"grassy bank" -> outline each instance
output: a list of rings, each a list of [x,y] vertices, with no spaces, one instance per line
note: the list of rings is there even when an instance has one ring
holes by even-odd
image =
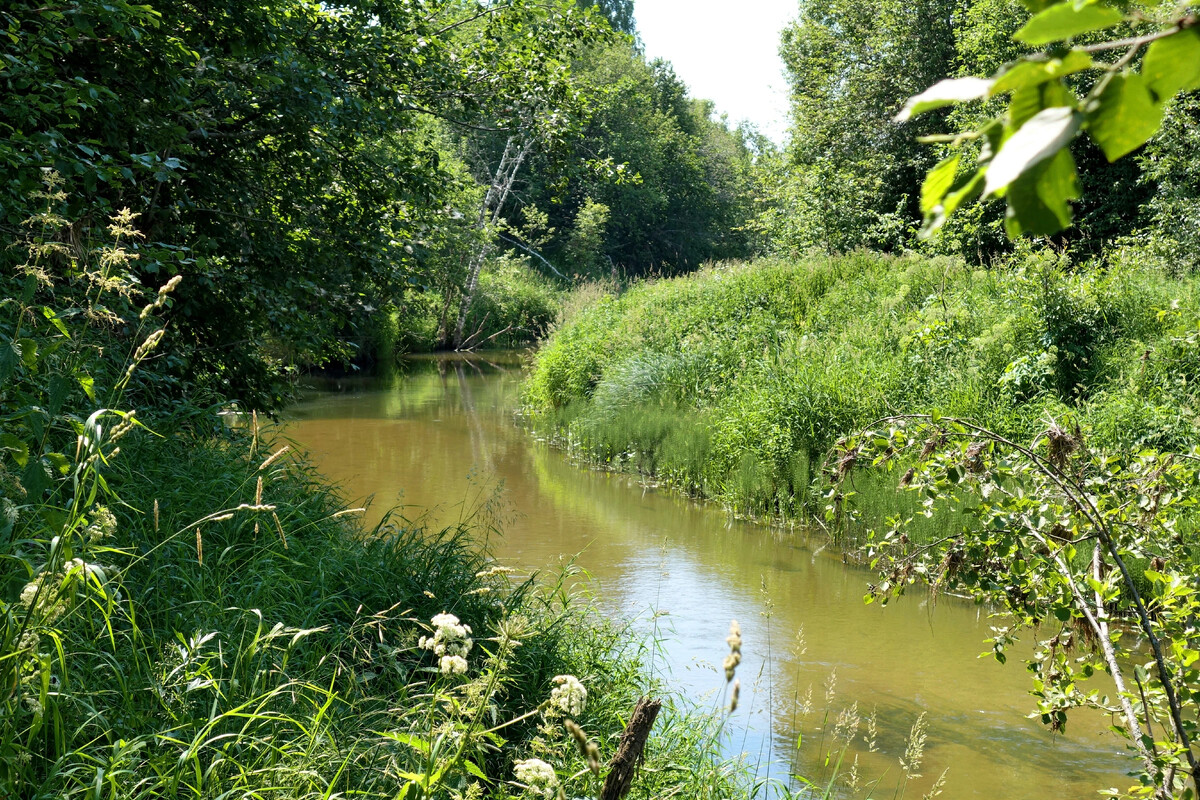
[[[1103,266],[1073,268],[1057,257],[1032,255],[1004,268],[973,269],[956,260],[857,254],[836,257],[816,256],[794,262],[771,260],[713,266],[692,276],[638,286],[619,296],[605,296],[566,322],[537,354],[525,399],[536,425],[598,463],[635,470],[748,514],[794,516],[822,505],[814,493],[822,462],[837,439],[889,414],[932,412],[971,418],[1000,433],[1026,439],[1046,427],[1048,418],[1082,426],[1095,443],[1106,448],[1187,450],[1194,438],[1197,400],[1194,384],[1200,365],[1194,341],[1200,301],[1195,279],[1173,277],[1124,253]]]
[[[604,620],[559,580],[513,580],[478,544],[487,534],[465,525],[437,532],[393,518],[365,531],[335,492],[289,452],[268,449],[255,430],[229,431],[215,412],[180,393],[159,368],[176,357],[167,315],[180,276],[149,293],[127,270],[136,259],[131,212],[115,214],[105,239],[75,250],[36,230],[26,243],[30,258],[17,273],[0,276],[0,669],[0,796],[7,798],[445,798],[529,796],[555,796],[558,784],[573,796],[594,795],[598,777],[638,696],[661,690],[640,667],[644,643]],[[648,748],[648,769],[636,784],[635,797],[673,791],[696,797],[732,797],[739,775],[720,766],[714,721],[671,708]],[[62,219],[47,211],[46,230],[55,232]],[[573,739],[567,716],[583,727]]]
[[[22,518],[5,544],[5,597],[22,598],[6,606],[5,651],[8,664],[18,664],[0,740],[0,787],[10,797],[385,797],[518,796],[513,763],[536,757],[552,765],[573,796],[584,793],[593,778],[564,725],[566,713],[550,701],[557,674],[577,675],[587,690],[586,706],[572,714],[598,747],[602,764],[613,755],[617,734],[639,694],[654,688],[638,666],[643,644],[600,620],[555,582],[516,581],[493,565],[468,528],[428,531],[391,519],[372,531],[358,529],[335,493],[287,453],[275,458],[247,436],[158,438],[130,433],[108,472],[109,503],[90,510],[72,535],[56,540],[35,539]],[[647,771],[634,796],[650,796],[668,786],[695,797],[731,796],[733,782],[713,760],[713,744],[666,711],[661,735],[652,740]],[[464,671],[447,667],[430,647],[439,613],[457,616],[475,643],[462,651]]]

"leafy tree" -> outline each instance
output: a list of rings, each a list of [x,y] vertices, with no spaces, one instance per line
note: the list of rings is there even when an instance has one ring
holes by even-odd
[[[825,3],[803,3],[798,18],[783,30],[780,49],[791,90],[792,116],[791,136],[784,173],[768,181],[785,217],[794,212],[801,214],[795,226],[774,228],[793,250],[813,247],[834,250],[894,244],[894,235],[877,236],[878,227],[894,228],[896,219],[916,219],[919,199],[911,188],[933,163],[934,156],[914,142],[912,126],[887,124],[909,94],[952,71],[956,60],[954,22],[962,4],[956,0],[887,0],[879,6],[844,0]]]
[[[1111,163],[1137,150],[1158,131],[1168,104],[1178,93],[1200,87],[1200,35],[1193,15],[1154,8],[1126,12],[1100,1],[1080,3],[1023,0],[1032,17],[1012,35],[1023,45],[1043,49],[1005,63],[988,78],[964,77],[944,80],[910,99],[896,119],[907,122],[912,116],[958,103],[1006,98],[1003,111],[960,133],[931,137],[948,143],[953,151],[927,174],[920,196],[927,232],[935,231],[960,207],[981,198],[1002,197],[1006,203],[1005,228],[1011,238],[1025,233],[1049,235],[1068,227],[1073,219],[1071,203],[1081,197],[1079,170],[1070,146],[1084,133]],[[979,143],[974,153],[962,150],[966,142]],[[1100,38],[1101,31],[1121,38]]]
[[[1200,581],[1189,532],[1194,526],[1200,480],[1197,454],[1174,455],[1152,452],[1112,455],[1090,448],[1081,433],[1053,422],[1028,446],[966,421],[932,416],[893,417],[840,445],[831,513],[852,498],[845,479],[857,463],[903,472],[900,487],[921,494],[926,515],[958,507],[969,521],[934,541],[914,541],[908,536],[911,519],[896,519],[866,547],[880,578],[867,597],[885,601],[921,580],[937,591],[963,592],[995,605],[1006,619],[993,627],[992,650],[1001,663],[1023,630],[1037,633],[1037,642],[1029,662],[1039,717],[1053,730],[1064,730],[1070,710],[1086,706],[1108,714],[1139,760],[1139,784],[1124,792],[1116,787],[1103,792],[1108,797],[1195,798],[1200,787],[1200,760],[1197,756],[1195,706],[1200,684],[1196,644]],[[1116,696],[1086,683],[1097,674],[1108,674]],[[1143,641],[1130,643],[1125,624],[1137,630]]]
[[[711,104],[689,98],[686,88],[666,62],[648,63],[626,42],[591,49],[579,57],[575,66],[583,81],[595,88],[595,105],[581,134],[556,162],[540,156],[534,160],[529,181],[516,192],[516,204],[532,204],[547,211],[558,236],[546,245],[547,254],[565,274],[585,271],[572,262],[576,227],[594,222],[585,211],[589,202],[606,206],[609,210],[598,255],[606,273],[614,268],[630,275],[686,271],[709,259],[747,255],[747,235],[741,230],[749,214],[749,152],[742,134],[713,119]]]
[[[634,0],[581,0],[581,5],[597,9],[609,22],[613,30],[632,37],[636,35],[636,23],[634,17]]]
[[[75,204],[69,215],[84,221],[124,205],[142,209],[147,242],[138,265],[139,278],[154,287],[178,270],[188,278],[178,296],[182,347],[168,369],[180,380],[262,408],[279,404],[282,388],[275,378],[282,364],[319,362],[339,352],[341,335],[361,325],[402,288],[424,279],[420,242],[445,220],[446,198],[456,193],[453,172],[443,167],[432,120],[515,130],[535,98],[545,106],[573,98],[567,66],[559,57],[600,30],[595,17],[571,3],[521,0],[483,6],[461,0],[319,3],[308,0],[206,4],[202,11],[186,0],[165,0],[154,7],[89,0],[57,6],[19,0],[0,12],[4,27],[0,141],[6,233],[12,237],[29,210],[24,200],[46,166],[64,175]]]

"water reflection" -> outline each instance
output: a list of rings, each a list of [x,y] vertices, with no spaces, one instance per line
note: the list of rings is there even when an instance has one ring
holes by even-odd
[[[877,750],[869,751],[861,728],[847,755],[867,778],[883,777],[877,796],[890,793],[901,777],[899,760],[913,721],[924,711],[931,722],[922,776],[905,789],[909,797],[920,797],[948,765],[945,797],[1032,798],[1092,795],[1100,786],[1125,785],[1123,748],[1100,719],[1077,716],[1068,737],[1052,737],[1039,723],[1025,718],[1033,703],[1016,652],[1007,667],[979,657],[988,631],[987,616],[975,605],[944,597],[933,607],[925,595],[915,594],[885,608],[861,602],[870,576],[796,530],[768,529],[732,520],[720,510],[642,486],[636,478],[580,468],[514,425],[521,373],[519,356],[505,355],[485,359],[445,358],[414,360],[402,374],[384,382],[332,381],[290,411],[287,433],[308,450],[324,474],[342,483],[354,499],[374,496],[374,515],[398,503],[436,523],[452,523],[479,512],[504,520],[505,535],[493,544],[500,560],[527,570],[553,567],[573,558],[592,578],[600,604],[611,613],[636,618],[666,637],[655,665],[702,702],[718,704],[724,681],[718,671],[730,620],[739,619],[743,630],[742,701],[731,725],[730,749],[760,764],[760,774],[780,777],[790,759],[801,773],[815,777],[822,771],[821,722],[856,701],[862,718],[876,712]],[[806,695],[815,709],[805,717],[800,712]],[[803,746],[795,753],[796,732],[803,732]]]

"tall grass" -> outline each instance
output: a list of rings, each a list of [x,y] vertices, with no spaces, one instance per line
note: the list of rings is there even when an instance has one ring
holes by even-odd
[[[594,788],[593,766],[611,758],[625,716],[640,694],[661,689],[639,665],[643,644],[609,623],[569,590],[567,577],[513,580],[479,543],[489,536],[468,523],[437,532],[392,516],[366,531],[336,493],[285,448],[265,449],[255,419],[245,431],[214,426],[213,410],[185,406],[141,420],[122,406],[153,390],[140,373],[153,354],[169,353],[170,331],[159,320],[178,278],[147,298],[127,273],[134,216],[124,211],[113,220],[109,243],[81,246],[62,240],[56,207],[67,200],[51,178],[46,188],[47,212],[34,220],[22,273],[0,278],[0,565],[0,796],[7,798],[445,798],[529,795],[517,763],[545,762],[552,782],[577,796]],[[696,738],[656,738],[635,797],[678,790],[713,799],[737,793],[733,778],[713,773],[712,751]],[[592,737],[594,749],[579,750],[565,725],[567,712]],[[555,692],[563,686],[586,686],[587,698],[564,706]]]
[[[741,514],[795,516],[816,511],[825,504],[815,493],[827,455],[839,438],[889,414],[932,411],[972,418],[1004,434],[1025,438],[1044,428],[1047,417],[1079,421],[1104,447],[1186,449],[1194,436],[1196,359],[1194,342],[1200,302],[1195,279],[1170,278],[1130,253],[1117,254],[1105,265],[1072,266],[1056,254],[1033,254],[990,270],[972,269],[953,259],[858,254],[714,265],[692,276],[636,286],[620,296],[604,296],[558,329],[537,355],[524,398],[535,425],[598,462],[640,471],[653,478],[720,501]],[[889,507],[891,487],[879,486],[872,501]]]

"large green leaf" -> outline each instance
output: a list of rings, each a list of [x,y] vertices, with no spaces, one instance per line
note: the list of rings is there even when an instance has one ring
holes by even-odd
[[[1097,2],[1090,2],[1079,4],[1072,2],[1063,2],[1049,7],[1037,14],[1013,35],[1015,39],[1030,45],[1042,45],[1074,37],[1081,34],[1104,29],[1119,23],[1125,18],[1120,11]]]
[[[1003,72],[993,83],[990,89],[990,96],[994,96],[1007,92],[1039,85],[1090,68],[1094,63],[1092,57],[1086,52],[1077,49],[1070,51],[1061,58],[1049,58],[1021,60],[1008,65]]]
[[[974,77],[959,78],[943,80],[909,99],[894,119],[898,122],[905,122],[919,114],[956,103],[980,99],[987,96],[991,85],[991,80]]]
[[[1141,72],[1147,89],[1153,94],[1156,101],[1162,103],[1174,96],[1178,91],[1200,88],[1200,33],[1193,29],[1187,29],[1151,43],[1143,60]]]
[[[928,173],[921,187],[920,206],[923,215],[929,216],[933,209],[939,205],[953,184],[961,157],[961,152],[957,152],[943,160]]]
[[[973,173],[959,177],[939,204],[934,206],[928,214],[920,232],[921,237],[928,237],[941,228],[947,219],[964,203],[974,199],[980,195],[984,181],[985,169],[979,169]]]
[[[1041,162],[1053,156],[1068,144],[1078,131],[1084,116],[1071,107],[1057,106],[1042,110],[1023,125],[1004,143],[988,167],[984,195],[992,195],[1008,186],[1024,173]]]
[[[1159,128],[1162,118],[1162,106],[1154,102],[1141,74],[1128,73],[1112,76],[1100,96],[1097,108],[1088,114],[1088,131],[1091,137],[1101,148],[1111,163],[1144,144]]]
[[[1007,113],[1008,123],[1012,130],[1018,129],[1044,109],[1057,106],[1075,106],[1078,100],[1059,80],[1045,83],[1027,86],[1013,92]]]
[[[1009,186],[1006,193],[1007,205],[1005,225],[1009,237],[1015,239],[1023,234],[1048,235],[1058,232],[1071,224],[1072,214],[1069,202],[1080,197],[1074,161],[1068,149],[1060,149],[1053,157],[1045,160],[1023,174]]]

